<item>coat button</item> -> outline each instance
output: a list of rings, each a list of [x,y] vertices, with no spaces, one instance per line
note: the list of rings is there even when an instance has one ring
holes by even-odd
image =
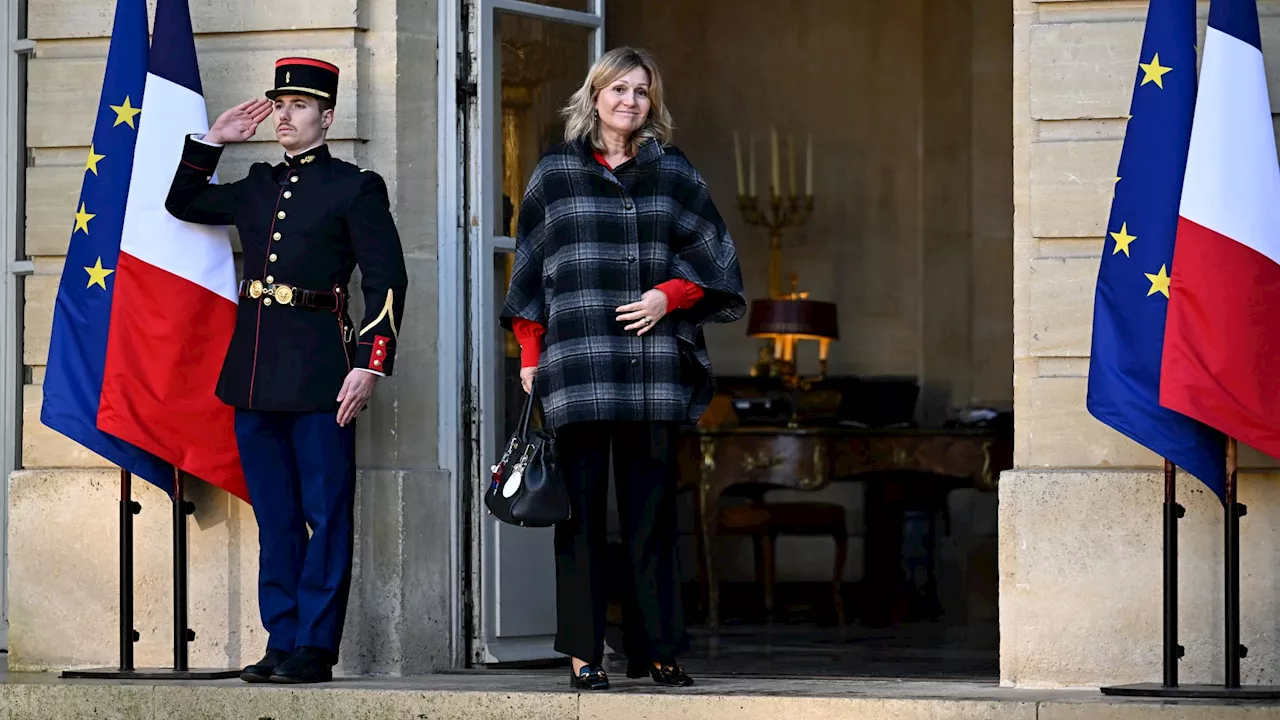
[[[638,260],[637,256],[633,255],[632,255],[628,257],[628,261],[633,263],[638,261],[636,260]]]
[[[630,210],[633,208],[633,204],[629,201],[628,201],[624,203],[624,207],[626,210]]]
[[[275,232],[273,235],[273,239],[277,241],[281,240],[282,236],[280,232]]]
[[[290,191],[286,191],[282,194],[285,199],[288,199],[292,197],[292,192]]]
[[[277,218],[280,219],[285,219],[287,214],[283,211],[281,211],[277,213]]]
[[[637,367],[640,363],[639,359],[638,359],[632,358],[634,359],[631,359],[630,363],[633,367]]]
[[[372,364],[376,367],[378,367],[382,364],[380,360],[374,360]]]
[[[274,280],[273,276],[269,275],[264,279],[266,283],[270,284],[274,282]]]
[[[272,300],[269,296],[263,300],[264,305],[270,306],[272,304]]]
[[[294,183],[298,182],[298,177],[296,176],[291,176],[289,181]]]
[[[273,262],[277,261],[277,256],[274,252],[269,255],[269,262]]]

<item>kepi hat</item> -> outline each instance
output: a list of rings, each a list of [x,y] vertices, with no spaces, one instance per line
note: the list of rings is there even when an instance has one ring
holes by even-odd
[[[339,69],[333,64],[316,59],[299,57],[286,57],[276,61],[274,87],[265,93],[267,98],[274,100],[281,96],[293,94],[306,95],[330,101],[336,105],[339,74]]]

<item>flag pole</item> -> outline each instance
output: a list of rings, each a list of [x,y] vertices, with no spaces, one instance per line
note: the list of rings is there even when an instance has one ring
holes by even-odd
[[[132,500],[131,484],[132,476],[131,471],[120,469],[121,495],[119,511],[120,528],[119,549],[120,637],[120,672],[129,672],[134,670],[134,643],[140,638],[133,624],[134,617],[133,596],[134,572],[133,557],[133,516],[141,512],[141,505]]]
[[[1167,688],[1178,688],[1178,663],[1185,651],[1178,641],[1178,522],[1185,514],[1185,509],[1176,502],[1176,466],[1170,459],[1164,458],[1165,499],[1164,503],[1163,568],[1163,686]]]
[[[1103,686],[1099,688],[1104,695],[1136,697],[1179,698],[1224,698],[1242,700],[1280,699],[1280,686],[1240,685],[1240,659],[1247,656],[1247,648],[1240,644],[1239,571],[1239,519],[1246,514],[1248,508],[1237,502],[1237,441],[1228,437],[1225,450],[1226,483],[1224,490],[1225,526],[1224,530],[1225,606],[1225,626],[1226,646],[1224,683],[1220,685],[1196,684],[1179,685],[1177,663],[1185,654],[1185,649],[1178,643],[1177,624],[1178,610],[1177,523],[1185,514],[1185,508],[1176,502],[1176,467],[1169,459],[1164,460],[1165,497],[1164,501],[1163,560],[1163,682]]]
[[[1226,444],[1226,477],[1224,510],[1225,514],[1224,533],[1224,559],[1225,573],[1224,596],[1226,614],[1225,621],[1225,667],[1224,686],[1229,689],[1240,689],[1240,660],[1247,655],[1247,648],[1240,644],[1239,551],[1239,519],[1247,513],[1246,506],[1237,502],[1238,448],[1236,438],[1228,437]]]
[[[178,672],[187,672],[189,668],[189,642],[194,639],[194,632],[189,628],[188,617],[188,588],[187,561],[188,557],[187,516],[194,509],[185,500],[185,496],[182,472],[175,467],[174,472],[173,497],[173,536],[174,634],[173,638],[174,670]]]

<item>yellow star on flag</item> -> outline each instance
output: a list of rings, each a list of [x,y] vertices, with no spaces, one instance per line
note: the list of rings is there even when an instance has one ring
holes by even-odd
[[[1122,229],[1118,232],[1111,232],[1110,235],[1114,239],[1116,244],[1113,251],[1113,255],[1123,251],[1127,256],[1131,257],[1129,250],[1129,246],[1133,241],[1137,239],[1136,236],[1129,235],[1127,231],[1127,222],[1122,224]]]
[[[75,216],[75,227],[73,230],[73,235],[78,231],[83,230],[88,235],[88,222],[97,216],[94,214],[87,213],[84,203],[82,202],[79,210]]]
[[[122,105],[109,107],[116,113],[116,119],[112,127],[118,126],[123,123],[127,124],[132,128],[136,130],[136,125],[133,119],[141,112],[141,108],[135,108],[131,106],[130,97],[127,95]]]
[[[97,166],[98,162],[106,157],[105,155],[96,153],[93,145],[91,143],[91,148],[88,155],[86,166],[86,170],[91,171],[96,175],[98,174]]]
[[[86,289],[90,288],[96,284],[106,290],[105,278],[114,272],[114,270],[103,268],[100,256],[93,267],[83,267],[89,275],[89,280]]]
[[[1169,298],[1169,291],[1171,278],[1167,273],[1166,266],[1162,264],[1161,268],[1157,274],[1144,273],[1145,277],[1153,284],[1146,296],[1150,296],[1158,292]]]
[[[1160,65],[1159,56],[1158,52],[1155,54],[1151,63],[1140,63],[1140,67],[1144,72],[1144,77],[1140,85],[1144,85],[1150,82],[1154,82],[1163,90],[1162,76],[1171,71],[1172,67],[1165,67]]]

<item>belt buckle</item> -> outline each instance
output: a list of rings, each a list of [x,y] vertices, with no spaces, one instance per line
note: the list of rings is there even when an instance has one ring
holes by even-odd
[[[258,299],[263,295],[264,287],[261,281],[257,280],[254,280],[249,284],[248,293],[251,299]]]
[[[293,289],[289,286],[285,285],[274,285],[274,297],[278,303],[286,305],[292,305],[294,297]]]

